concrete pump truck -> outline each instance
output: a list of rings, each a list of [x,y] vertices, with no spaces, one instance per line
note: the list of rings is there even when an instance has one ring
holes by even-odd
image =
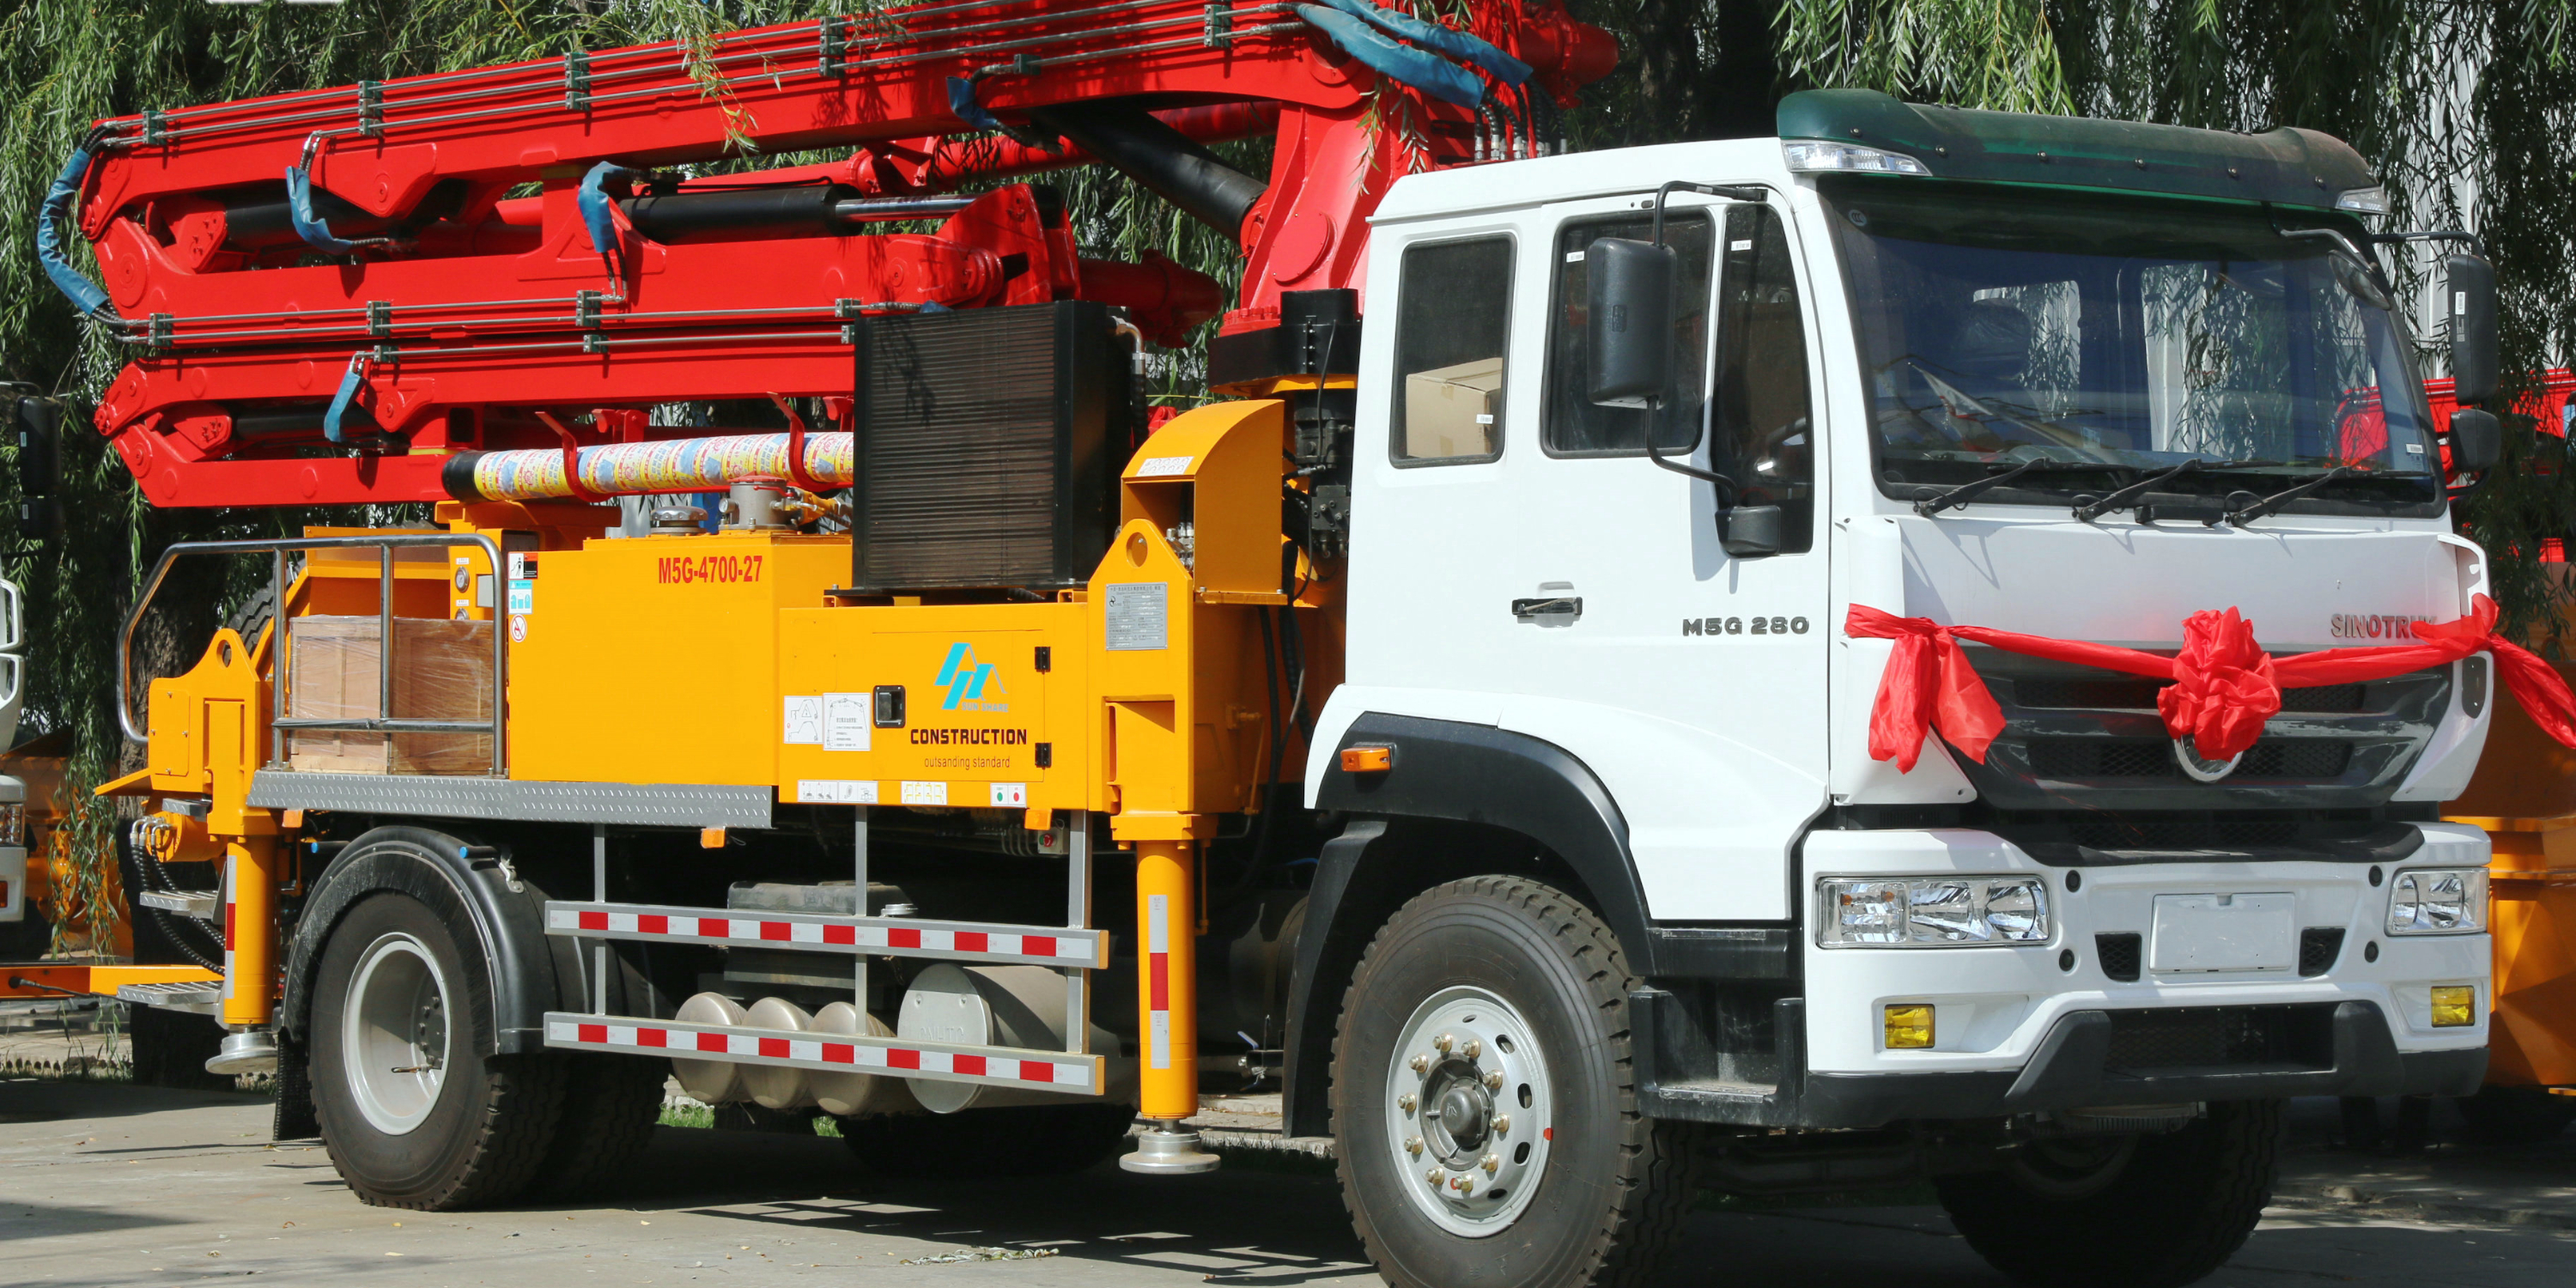
[[[220,874],[183,902],[223,930],[221,969],[76,967],[26,977],[216,1015],[223,1070],[276,1069],[281,1135],[314,1133],[365,1202],[448,1210],[603,1178],[635,1156],[672,1074],[699,1100],[834,1117],[862,1160],[885,1171],[1208,1170],[1200,1093],[1247,1068],[1281,1086],[1279,1140],[1327,1139],[1369,1255],[1400,1286],[1632,1284],[1658,1266],[1698,1189],[1775,1195],[1928,1179],[1974,1248],[2025,1283],[2170,1286],[2206,1275],[2242,1243],[2266,1198],[2282,1097],[2471,1092],[2486,1060],[2485,836],[2437,816],[2474,768],[2496,685],[2566,711],[2491,624],[2484,556],[2450,531],[2448,493],[2495,461],[2492,416],[2431,423],[2411,331],[2377,258],[2381,185],[2340,141],[1919,107],[1866,91],[1790,95],[1771,138],[1569,153],[1562,119],[1617,51],[1554,1],[973,0],[104,120],[65,167],[39,234],[56,281],[131,356],[94,418],[155,505],[422,504],[433,523],[172,547],[145,585],[259,559],[275,596],[180,675],[129,677],[139,865]],[[1168,260],[1101,261],[1043,171],[1108,166],[1241,244],[1241,295]],[[2493,382],[2493,277],[2460,253],[2446,285],[2467,403]],[[1204,406],[1148,417],[1139,355],[1213,318]],[[1266,181],[1210,145],[1268,138]],[[746,147],[840,158],[735,172]],[[665,497],[640,534],[608,502]]]

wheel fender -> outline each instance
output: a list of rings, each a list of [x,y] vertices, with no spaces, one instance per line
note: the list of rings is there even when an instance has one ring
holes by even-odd
[[[560,996],[556,956],[542,925],[543,893],[517,875],[506,857],[467,857],[469,842],[447,833],[411,826],[375,828],[352,841],[312,883],[289,955],[281,1024],[300,1045],[310,1030],[310,1014],[319,962],[328,939],[350,907],[369,894],[391,890],[417,898],[456,925],[470,925],[475,943],[463,946],[468,953],[479,951],[486,969],[482,977],[465,980],[470,1004],[492,1014],[492,1042],[482,1054],[507,1054],[543,1048],[543,1017]]]
[[[1391,876],[1383,857],[1369,853],[1390,831],[1386,820],[1412,818],[1470,822],[1514,831],[1546,847],[1575,871],[1641,977],[1657,973],[1655,941],[1628,842],[1627,826],[1606,788],[1582,762],[1555,744],[1491,726],[1369,712],[1356,718],[1337,745],[1393,745],[1392,767],[1382,773],[1352,774],[1340,769],[1338,755],[1326,758],[1315,805],[1355,816],[1342,834],[1322,847],[1310,892],[1287,995],[1283,1095],[1288,1133],[1319,1136],[1329,1130],[1325,1090],[1330,1052],[1328,979],[1344,978],[1375,929],[1343,906],[1370,907],[1377,884]]]
[[[1364,743],[1395,748],[1390,769],[1357,775],[1341,769],[1338,754],[1328,760],[1317,794],[1317,808],[1362,816],[1455,820],[1499,827],[1531,838],[1563,860],[1583,882],[1595,906],[1642,974],[1655,974],[1645,896],[1631,852],[1628,825],[1606,787],[1582,761],[1554,743],[1491,726],[1369,712],[1358,717],[1341,736],[1340,749]],[[1310,909],[1308,934],[1330,918],[1330,908]]]

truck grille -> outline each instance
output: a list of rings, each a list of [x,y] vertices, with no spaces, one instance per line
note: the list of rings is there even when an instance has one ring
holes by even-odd
[[[2136,982],[2141,975],[2143,936],[2136,932],[2105,932],[2096,935],[2096,952],[2099,965],[2106,977],[2121,982]]]
[[[2157,693],[2170,682],[2139,678],[2091,679],[2054,677],[2033,677],[2017,681],[2019,705],[2037,709],[2157,710]],[[2283,714],[2360,712],[2366,710],[2367,684],[2349,684],[2283,690]]]
[[[2282,709],[2231,775],[2211,784],[2184,775],[2155,704],[2165,682],[1971,646],[1968,655],[2002,710],[2006,725],[1983,763],[1962,763],[1986,806],[2019,814],[2131,816],[2139,812],[2365,810],[2385,805],[2450,705],[2451,667],[2439,667],[2366,683],[2284,690]],[[2142,848],[2134,837],[2118,848]]]
[[[2219,1069],[2270,1065],[2315,1069],[2332,1067],[2332,1005],[2306,1005],[2110,1011],[2112,1027],[2106,1066],[2110,1071],[2134,1073],[2180,1069]]]
[[[2042,779],[2185,779],[2169,740],[2150,741],[2100,738],[2033,738],[2027,744],[2031,770]],[[2353,746],[2344,740],[2307,738],[2266,738],[2247,751],[2234,776],[2247,779],[2329,779],[2341,776],[2350,764]]]
[[[2340,927],[2311,927],[2302,929],[2298,962],[2298,973],[2304,977],[2320,976],[2330,971],[2338,958],[2345,938],[2345,929]]]

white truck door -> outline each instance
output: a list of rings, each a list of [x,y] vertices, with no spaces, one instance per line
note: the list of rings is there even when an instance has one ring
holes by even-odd
[[[1388,427],[1383,438],[1365,431],[1358,437],[1349,584],[1348,689],[1334,701],[1352,708],[1492,725],[1499,717],[1499,695],[1514,688],[1505,608],[1518,577],[1508,551],[1507,460],[1536,450],[1517,437],[1527,416],[1506,409],[1534,385],[1536,286],[1519,270],[1528,253],[1511,222],[1467,222],[1381,247],[1394,258],[1392,291],[1382,280],[1375,290],[1364,366],[1391,374],[1369,394],[1386,402],[1362,417]]]
[[[1775,209],[1753,202],[1669,207],[1664,240],[1678,251],[1684,277],[1675,293],[1675,366],[1681,384],[1658,410],[1593,406],[1587,396],[1585,250],[1596,237],[1649,238],[1649,218],[1632,199],[1552,207],[1528,235],[1549,243],[1547,281],[1523,283],[1524,293],[1545,296],[1544,372],[1515,374],[1539,399],[1536,451],[1514,451],[1501,480],[1503,508],[1488,520],[1497,550],[1510,551],[1512,602],[1485,606],[1503,631],[1512,681],[1501,724],[1566,747],[1601,777],[1625,817],[1652,916],[1664,920],[1773,920],[1793,916],[1789,852],[1800,826],[1826,803],[1825,666],[1830,630],[1824,523],[1820,522],[1811,342],[1793,233]],[[1782,507],[1783,550],[1765,558],[1731,558],[1720,545],[1717,486],[1659,466],[1644,451],[1650,431],[1661,454],[1735,479],[1741,503]]]

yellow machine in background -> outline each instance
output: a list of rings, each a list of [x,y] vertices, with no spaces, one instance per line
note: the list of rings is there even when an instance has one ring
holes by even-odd
[[[2498,690],[2495,717],[2475,776],[2462,796],[2444,806],[2447,820],[2483,827],[2494,845],[2489,884],[2495,964],[2488,1089],[2467,1111],[2503,1137],[2526,1138],[2535,1131],[2551,1135],[2576,1119],[2576,754],[2539,730],[2507,691]],[[2576,679],[2576,665],[2558,664],[2561,673]]]

